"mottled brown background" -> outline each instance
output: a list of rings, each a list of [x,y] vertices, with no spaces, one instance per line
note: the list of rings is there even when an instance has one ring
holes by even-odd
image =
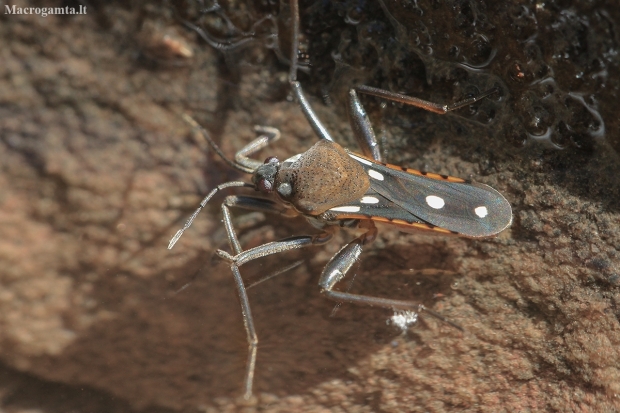
[[[243,31],[270,12],[282,18],[257,27],[257,40],[235,50],[215,50],[175,20],[173,11],[196,23],[195,5],[186,2],[92,2],[85,16],[0,15],[0,409],[4,412],[194,412],[199,411],[332,412],[611,412],[620,410],[620,274],[618,77],[620,15],[603,1],[497,2],[476,1],[393,2],[351,1],[302,3],[306,73],[299,75],[321,117],[342,143],[353,148],[342,96],[357,81],[446,103],[497,84],[502,94],[445,118],[364,98],[391,163],[469,178],[491,185],[506,195],[514,209],[514,224],[495,239],[478,241],[383,232],[357,269],[352,291],[420,301],[466,328],[465,334],[426,316],[405,334],[386,323],[391,312],[344,305],[331,317],[335,305],[319,295],[318,275],[329,257],[349,238],[346,234],[326,247],[253,263],[242,270],[249,280],[301,258],[302,266],[249,291],[260,341],[256,381],[256,405],[240,402],[247,346],[232,279],[227,267],[212,256],[215,248],[227,246],[216,198],[171,252],[166,243],[212,186],[239,176],[216,157],[180,117],[189,112],[210,131],[228,155],[253,138],[253,124],[277,126],[285,137],[264,155],[286,157],[310,146],[317,139],[289,95],[286,64],[274,51],[276,45],[287,54],[286,7],[268,2],[221,2],[225,15]],[[242,245],[251,246],[288,235],[314,232],[303,220],[284,220],[237,213]],[[210,15],[204,26],[223,39],[240,36],[222,20]],[[268,44],[266,36],[278,28],[281,41]],[[181,46],[191,48],[191,56],[180,57]],[[46,1],[46,6],[81,4]]]

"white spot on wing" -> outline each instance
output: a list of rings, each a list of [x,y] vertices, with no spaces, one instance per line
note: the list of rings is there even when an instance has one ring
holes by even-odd
[[[486,207],[484,206],[480,206],[476,208],[475,207],[474,211],[477,216],[481,218],[485,218],[488,214],[488,211]]]
[[[370,166],[372,165],[372,162],[369,161],[363,158],[357,156],[351,153],[349,153],[349,156],[355,160],[363,164]]]
[[[444,207],[445,203],[445,201],[440,197],[434,195],[430,195],[425,198],[428,205],[432,208],[436,209],[440,209]]]
[[[339,207],[331,208],[330,211],[339,212],[346,212],[351,213],[358,212],[360,211],[360,207],[358,206],[343,206]]]
[[[366,204],[375,204],[379,202],[379,199],[375,197],[371,196],[364,196],[360,201],[361,203]]]
[[[374,170],[370,169],[368,172],[369,176],[375,179],[382,181],[384,180],[384,176],[380,173]]]

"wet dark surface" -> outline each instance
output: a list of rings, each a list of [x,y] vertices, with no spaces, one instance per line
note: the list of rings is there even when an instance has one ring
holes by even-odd
[[[494,239],[472,241],[383,231],[356,268],[351,291],[393,298],[418,300],[466,328],[464,334],[427,316],[404,335],[388,322],[391,312],[343,304],[332,317],[334,305],[319,294],[317,279],[326,261],[352,236],[344,234],[325,247],[271,258],[242,267],[243,276],[251,281],[302,258],[302,265],[249,291],[260,342],[256,381],[257,404],[240,402],[247,342],[229,269],[213,256],[214,249],[227,246],[216,197],[171,252],[165,246],[206,192],[217,184],[240,177],[212,154],[180,116],[187,112],[204,125],[229,155],[254,138],[254,124],[279,127],[284,137],[258,158],[274,155],[282,159],[311,146],[317,139],[289,95],[287,80],[287,7],[267,2],[221,2],[223,19],[212,13],[203,22],[209,33],[227,40],[225,50],[215,50],[174,19],[174,11],[198,24],[195,7],[186,3],[92,3],[86,16],[0,15],[0,34],[6,45],[0,53],[0,333],[0,405],[5,412],[352,411],[619,411],[619,368],[620,202],[618,150],[618,11],[602,2],[489,3],[477,2],[387,2],[369,1],[302,2],[302,20],[305,70],[299,76],[316,109],[340,143],[355,148],[343,105],[347,88],[364,83],[446,104],[497,85],[502,93],[444,117],[363,96],[388,162],[483,182],[503,193],[513,205],[514,225]],[[249,247],[286,236],[316,232],[303,221],[238,214],[237,219],[242,245]],[[254,26],[257,41],[238,44]],[[255,24],[269,13],[281,16]]]
[[[463,109],[459,115],[477,124],[494,124],[490,131],[491,138],[516,147],[536,142],[546,147],[592,151],[596,141],[607,136],[610,143],[617,148],[617,131],[610,115],[615,109],[608,108],[607,123],[600,112],[599,100],[606,101],[617,93],[616,75],[618,60],[615,51],[618,47],[614,10],[605,8],[603,3],[554,2],[519,4],[459,1],[451,2],[384,2],[383,10],[380,2],[341,2],[315,3],[307,8],[304,16],[312,73],[332,89],[336,82],[348,77],[362,78],[365,82],[394,91],[446,102],[454,101],[465,95],[500,86],[502,99],[500,106],[488,101],[478,106]],[[328,54],[334,59],[321,59]]]

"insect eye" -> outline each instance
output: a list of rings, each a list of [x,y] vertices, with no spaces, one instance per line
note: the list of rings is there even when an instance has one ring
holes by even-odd
[[[265,179],[261,179],[258,183],[258,187],[261,192],[270,193],[273,191],[273,183]]]

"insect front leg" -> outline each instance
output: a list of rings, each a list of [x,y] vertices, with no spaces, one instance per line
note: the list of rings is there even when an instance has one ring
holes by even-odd
[[[255,131],[260,135],[236,153],[234,160],[229,159],[211,137],[207,130],[199,124],[189,115],[183,114],[184,120],[200,133],[202,137],[217,154],[224,161],[233,168],[243,172],[252,174],[263,162],[247,158],[251,155],[262,149],[272,142],[280,138],[280,131],[276,128],[265,126],[255,126]]]
[[[249,262],[262,257],[296,249],[325,244],[332,238],[332,233],[326,232],[321,234],[313,236],[300,236],[269,243],[243,251],[233,256],[222,250],[215,251],[217,255],[230,263],[241,306],[244,325],[246,332],[248,344],[248,356],[246,368],[245,388],[244,399],[251,399],[256,362],[258,341],[246,288],[238,268]]]
[[[232,222],[232,217],[229,208],[233,207],[262,212],[279,214],[288,217],[293,217],[298,215],[293,209],[284,207],[278,203],[268,199],[258,198],[247,196],[237,196],[233,195],[225,198],[221,206],[223,215],[223,221],[231,248],[236,256],[240,254],[243,250],[240,244]]]
[[[281,135],[279,130],[276,128],[265,126],[255,126],[255,130],[259,135],[258,137],[245,146],[235,154],[235,161],[241,165],[252,170],[256,170],[263,162],[248,158],[250,156],[264,148],[271,143],[279,139]]]

